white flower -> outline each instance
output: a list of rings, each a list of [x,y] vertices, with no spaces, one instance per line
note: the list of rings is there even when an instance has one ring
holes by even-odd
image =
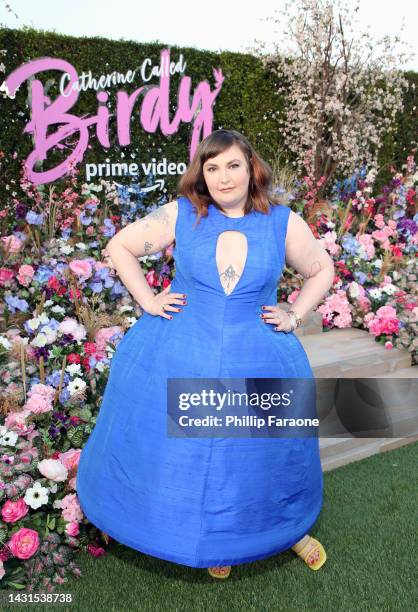
[[[66,480],[68,476],[68,470],[59,460],[55,459],[45,459],[40,461],[37,466],[40,473],[47,478],[55,482],[62,482]]]
[[[358,283],[354,281],[350,284],[349,289],[349,295],[354,298],[358,298],[360,294],[359,287]]]
[[[41,506],[48,503],[48,489],[42,486],[38,480],[31,488],[27,489],[24,497],[24,501],[33,509],[37,509]]]
[[[369,291],[370,296],[374,298],[375,299],[380,299],[381,297],[381,290],[378,288],[374,288]]]
[[[85,381],[80,378],[75,379],[69,383],[67,387],[71,395],[85,390],[87,385],[86,385]]]
[[[35,347],[43,347],[47,345],[48,343],[48,339],[45,333],[40,332],[42,333],[37,334],[30,344]]]
[[[68,365],[65,369],[69,374],[74,375],[78,374],[81,372],[81,368],[80,364],[73,363],[73,364]]]
[[[0,336],[0,346],[7,350],[10,350],[11,346],[12,346],[9,340],[4,336]]]
[[[66,311],[65,308],[62,307],[58,305],[56,305],[51,308],[51,312],[64,315]]]
[[[380,268],[382,267],[382,261],[381,259],[377,259],[372,262],[375,267]]]
[[[388,284],[382,288],[382,292],[383,291],[389,295],[393,295],[397,290],[397,288],[395,285],[391,284]]]
[[[63,244],[60,248],[61,252],[66,255],[67,255],[71,254],[74,250],[74,249],[71,245],[67,244]]]
[[[7,431],[1,435],[0,440],[0,445],[9,446],[10,446],[14,447],[18,438],[18,433],[14,431],[9,431],[5,430]]]

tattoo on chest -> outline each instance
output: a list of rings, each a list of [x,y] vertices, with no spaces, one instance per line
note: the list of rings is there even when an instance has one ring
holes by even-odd
[[[234,267],[230,264],[225,271],[220,274],[221,283],[224,288],[232,290],[238,281],[240,275]]]
[[[145,241],[144,246],[144,251],[146,255],[149,254],[153,246],[151,242]]]

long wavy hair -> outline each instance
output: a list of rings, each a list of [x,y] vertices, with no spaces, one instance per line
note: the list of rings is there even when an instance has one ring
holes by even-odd
[[[235,144],[240,148],[244,155],[250,175],[247,201],[244,207],[244,214],[248,214],[252,209],[269,215],[270,206],[280,204],[280,198],[271,192],[272,184],[272,170],[269,164],[258,155],[246,137],[236,130],[218,129],[201,141],[190,164],[178,183],[177,192],[190,200],[196,208],[197,216],[197,225],[201,218],[208,216],[208,205],[210,201],[220,209],[209,193],[203,173],[203,166],[206,161],[225,151]]]

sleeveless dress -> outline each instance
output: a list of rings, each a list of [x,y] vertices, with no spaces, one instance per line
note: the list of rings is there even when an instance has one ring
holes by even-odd
[[[313,374],[304,348],[295,334],[278,331],[260,318],[261,306],[277,304],[277,286],[285,262],[285,240],[290,209],[283,205],[271,205],[269,215],[255,211],[238,218],[227,217],[211,202],[207,214],[194,229],[196,213],[188,197],[179,197],[173,254],[176,266],[170,292],[186,293],[186,303],[180,312],[171,311],[172,320],[144,312],[119,343],[112,359],[108,380],[95,426],[80,456],[76,485],[80,506],[90,522],[119,542],[151,556],[195,568],[246,563],[268,557],[290,548],[311,530],[321,511],[323,496],[323,482],[318,437],[290,438],[178,438],[167,436],[167,377],[277,378],[281,377],[312,378]],[[227,295],[221,283],[215,257],[218,236],[227,229],[242,232],[247,237],[247,257],[243,271],[232,292]]]

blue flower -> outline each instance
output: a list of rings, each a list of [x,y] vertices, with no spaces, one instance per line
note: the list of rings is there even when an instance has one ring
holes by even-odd
[[[92,218],[84,212],[82,212],[79,216],[80,222],[83,224],[81,225],[87,226],[91,224],[92,222]]]
[[[356,254],[360,246],[358,241],[350,233],[346,233],[343,237],[341,243],[345,251],[352,255]]]
[[[103,284],[100,282],[93,282],[89,284],[89,286],[93,293],[101,293],[103,289]]]
[[[36,273],[33,278],[36,281],[40,283],[44,283],[48,281],[50,277],[54,275],[54,271],[49,267],[45,265],[41,265],[36,272]]]
[[[359,284],[363,285],[364,283],[367,279],[367,275],[361,271],[356,271],[355,270],[354,275]]]
[[[103,231],[103,235],[107,237],[112,237],[115,235],[116,231],[113,222],[109,219],[105,219],[103,223],[106,229]]]
[[[28,224],[33,225],[38,225],[38,226],[42,225],[43,221],[43,217],[42,213],[38,214],[33,211],[28,211],[25,218]]]
[[[12,313],[16,313],[17,311],[24,312],[28,312],[29,306],[28,302],[26,300],[18,298],[18,297],[10,295],[6,295],[5,299],[4,297],[6,303],[9,307]]]

